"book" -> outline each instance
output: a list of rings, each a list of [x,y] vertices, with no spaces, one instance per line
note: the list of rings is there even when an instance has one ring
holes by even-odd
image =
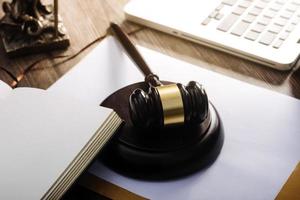
[[[67,190],[109,140],[120,125],[122,121],[114,111],[110,109],[90,104],[59,92],[48,92],[45,90],[30,88],[17,88],[13,90],[0,80],[0,157],[1,161],[0,170],[0,199],[60,199]]]

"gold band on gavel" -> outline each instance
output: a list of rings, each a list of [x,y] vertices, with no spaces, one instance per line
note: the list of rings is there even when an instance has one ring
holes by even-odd
[[[179,89],[177,85],[175,84],[169,84],[171,85],[158,86],[157,89],[158,93],[159,93],[162,104],[163,113],[164,117],[164,125],[168,125],[179,124],[184,123],[184,110],[182,97]]]

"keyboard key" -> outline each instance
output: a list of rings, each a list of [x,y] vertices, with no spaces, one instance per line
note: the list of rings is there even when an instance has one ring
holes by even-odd
[[[293,15],[294,13],[287,11],[285,11],[281,13],[280,16],[285,19],[289,20]]]
[[[252,8],[249,12],[249,14],[251,14],[255,16],[258,16],[262,11],[262,9],[256,7]]]
[[[300,17],[297,17],[292,20],[292,24],[297,25],[300,21]]]
[[[204,19],[201,24],[205,26],[206,25],[208,25],[211,20],[212,19],[208,17]]]
[[[252,30],[255,32],[259,33],[263,32],[266,27],[267,26],[257,23],[253,26]]]
[[[280,26],[285,26],[288,21],[287,19],[280,17],[279,18],[278,17],[274,23]]]
[[[210,13],[209,18],[215,18],[217,16],[218,12],[219,11],[214,11]]]
[[[294,12],[293,13],[297,11],[298,10],[300,6],[293,4],[289,4],[288,6],[287,4],[286,10],[290,12]]]
[[[278,11],[283,7],[283,4],[279,4],[275,2],[275,3],[271,5],[270,9],[277,12]]]
[[[234,25],[237,20],[238,20],[239,16],[234,14],[229,14],[221,23],[217,28],[218,30],[226,32]]]
[[[271,22],[271,19],[264,16],[262,17],[258,20],[258,23],[266,26]]]
[[[283,32],[279,37],[279,39],[284,40],[286,40],[288,38],[289,34],[288,32]]]
[[[256,18],[256,16],[249,14],[247,14],[243,19],[243,21],[250,23],[252,23]]]
[[[279,39],[274,43],[273,47],[277,49],[280,48],[284,41],[284,40]]]
[[[222,4],[230,6],[232,6],[238,1],[236,0],[223,0],[222,3]]]
[[[270,45],[273,41],[277,35],[278,34],[270,33],[272,32],[267,32],[263,34],[259,42],[260,43],[266,45]]]
[[[292,4],[299,6],[300,6],[300,1],[298,1],[294,0],[293,2],[292,0]]]
[[[251,23],[249,23],[242,21],[238,23],[233,29],[231,33],[232,34],[238,36],[239,36],[243,35],[245,31],[246,31],[250,24]]]
[[[245,12],[246,8],[244,8],[237,6],[233,11],[232,13],[237,15],[241,15]]]
[[[260,34],[251,30],[250,31],[246,33],[245,38],[249,40],[254,41],[258,38],[259,35]]]
[[[286,26],[288,27],[284,30],[289,33],[293,31],[295,29],[295,25],[291,24],[288,26]]]
[[[272,24],[269,28],[269,30],[267,31],[277,34],[281,31],[283,27],[275,24]]]
[[[224,16],[224,14],[220,13],[218,13],[215,18],[217,20],[221,20]]]
[[[278,13],[272,10],[269,9],[265,11],[263,15],[266,17],[270,18],[274,18],[276,15]]]
[[[255,7],[262,9],[264,9],[267,5],[267,3],[262,1],[259,1],[255,3]]]
[[[283,5],[285,4],[285,0],[276,0],[276,3]]]
[[[242,2],[238,4],[238,6],[246,9],[251,6],[252,2],[250,1],[242,1]]]
[[[215,8],[216,11],[220,11],[224,6],[224,4],[221,4]]]

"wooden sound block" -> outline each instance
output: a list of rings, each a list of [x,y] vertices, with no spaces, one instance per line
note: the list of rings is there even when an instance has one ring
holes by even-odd
[[[144,179],[169,179],[190,174],[205,167],[213,163],[219,154],[223,145],[224,135],[221,120],[214,106],[210,102],[209,109],[210,112],[207,126],[200,125],[195,127],[178,126],[161,129],[140,129],[133,126],[130,118],[129,109],[129,96],[135,89],[140,88],[147,91],[148,85],[144,82],[139,82],[125,87],[115,92],[102,102],[101,106],[114,109],[126,123],[118,132],[111,142],[103,152],[101,158],[105,164],[114,170],[127,176]],[[170,84],[170,82],[164,82],[164,84]]]

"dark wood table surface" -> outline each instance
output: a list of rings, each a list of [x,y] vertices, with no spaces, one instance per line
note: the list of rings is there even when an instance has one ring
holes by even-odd
[[[29,71],[19,83],[18,87],[32,87],[46,89],[68,71],[94,48],[97,44],[95,43],[71,60],[65,61],[65,58],[57,59],[53,59],[57,55],[74,55],[87,45],[95,40],[104,36],[111,21],[119,23],[130,36],[136,44],[146,47],[194,64],[201,68],[205,68],[245,82],[272,90],[290,96],[300,99],[300,70],[296,70],[284,72],[278,71],[225,53],[197,44],[142,26],[126,21],[122,9],[129,0],[59,0],[60,13],[71,38],[71,45],[69,49],[65,51],[58,51],[10,59],[5,55],[2,44],[0,48],[0,66],[16,76],[23,74],[26,67],[39,60],[44,59]],[[68,198],[73,199],[76,197],[86,197],[83,199],[101,199],[99,196],[76,184],[68,195]],[[10,84],[14,81],[4,70],[0,70],[0,80]],[[42,2],[53,2],[48,0]],[[0,15],[4,15],[1,10]],[[4,1],[0,0],[0,4]]]
[[[88,0],[84,1],[78,0],[63,0],[59,1],[60,12],[71,38],[71,47],[66,51],[60,51],[44,54],[22,57],[14,59],[9,59],[5,56],[2,46],[0,49],[0,66],[5,68],[18,77],[26,67],[35,61],[45,57],[45,60],[40,63],[24,77],[19,86],[33,87],[46,89],[77,63],[92,49],[97,45],[95,44],[73,59],[57,66],[63,59],[52,59],[53,56],[63,54],[68,55],[72,55],[97,38],[105,35],[110,21],[116,22],[120,24],[137,44],[189,62],[199,66],[258,86],[267,88],[300,99],[300,70],[284,72],[271,69],[255,63],[241,59],[213,49],[181,39],[172,36],[149,28],[124,21],[124,14],[122,10],[128,0]],[[10,84],[13,80],[4,72],[0,70],[0,79]],[[48,0],[44,2],[53,2]]]

